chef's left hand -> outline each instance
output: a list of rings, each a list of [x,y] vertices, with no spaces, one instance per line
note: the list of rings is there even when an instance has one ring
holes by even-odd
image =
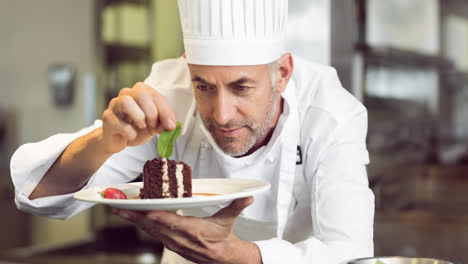
[[[189,216],[181,216],[171,212],[161,211],[138,211],[119,209],[113,208],[113,212],[125,219],[132,222],[153,237],[159,240],[169,249],[177,253],[187,259],[196,263],[261,263],[261,257],[258,247],[253,243],[241,240],[232,233],[233,226],[236,219],[243,210],[253,202],[253,197],[248,197],[234,200],[229,206],[222,209],[212,216],[205,218],[201,218]]]

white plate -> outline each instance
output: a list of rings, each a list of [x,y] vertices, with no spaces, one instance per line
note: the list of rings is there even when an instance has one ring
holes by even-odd
[[[125,193],[129,197],[133,197],[138,196],[143,182],[122,184],[97,188],[82,189],[74,194],[74,198],[83,201],[110,205],[113,207],[137,210],[173,210],[189,208],[198,208],[219,205],[233,200],[239,198],[246,197],[269,190],[270,184],[266,182],[262,181],[247,179],[192,179],[192,193],[210,193],[219,194],[212,196],[196,195],[192,197],[180,198],[150,199],[107,199],[102,197],[99,193],[109,187],[117,188]]]

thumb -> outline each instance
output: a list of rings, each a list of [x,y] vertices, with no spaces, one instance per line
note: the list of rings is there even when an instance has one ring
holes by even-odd
[[[236,219],[243,210],[248,206],[253,203],[254,199],[252,196],[248,196],[250,197],[236,199],[228,206],[220,210],[210,218],[214,220],[217,222],[217,223],[224,226],[229,225],[233,225]]]

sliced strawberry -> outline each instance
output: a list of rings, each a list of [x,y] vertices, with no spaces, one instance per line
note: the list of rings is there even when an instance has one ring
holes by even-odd
[[[103,191],[98,193],[104,198],[113,199],[127,199],[127,197],[125,194],[125,193],[120,190],[113,188],[108,188]]]

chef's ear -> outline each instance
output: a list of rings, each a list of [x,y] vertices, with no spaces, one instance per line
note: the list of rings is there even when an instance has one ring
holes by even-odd
[[[288,83],[292,74],[293,70],[294,63],[293,62],[293,58],[291,53],[285,53],[280,57],[276,70],[276,92],[281,93],[285,90]]]

